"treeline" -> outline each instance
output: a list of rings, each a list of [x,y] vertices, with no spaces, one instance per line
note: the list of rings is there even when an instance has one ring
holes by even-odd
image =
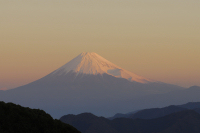
[[[16,105],[12,103],[8,103],[0,102],[0,132],[3,133],[49,133],[80,133],[78,130],[71,126],[67,124],[65,124],[58,120],[54,120],[51,116],[42,110],[36,109],[32,109],[23,107],[19,105]]]

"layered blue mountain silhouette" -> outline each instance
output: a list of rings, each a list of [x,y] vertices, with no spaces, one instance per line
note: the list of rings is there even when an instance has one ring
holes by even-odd
[[[112,63],[95,53],[89,53],[82,53],[68,63],[44,77],[31,83],[11,90],[4,91],[0,91],[0,100],[7,102],[11,102],[33,108],[39,108],[44,110],[55,118],[58,118],[66,114],[78,114],[84,112],[93,112],[95,115],[110,116],[118,112],[126,113],[131,110],[135,110],[152,107],[161,107],[173,104],[181,104],[192,101],[200,101],[200,87],[192,87],[188,89],[178,86],[155,81],[139,76],[116,65]]]

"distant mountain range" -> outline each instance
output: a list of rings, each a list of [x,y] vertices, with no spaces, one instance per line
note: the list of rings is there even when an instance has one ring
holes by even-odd
[[[188,89],[178,86],[155,81],[135,74],[120,67],[114,64],[95,53],[84,52],[79,55],[63,66],[44,77],[31,83],[11,90],[0,91],[0,101],[11,102],[27,107],[39,108],[44,110],[55,118],[58,118],[65,114],[78,114],[84,112],[91,112],[95,114],[108,117],[116,113],[116,111],[124,113],[133,110],[138,110],[146,108],[158,107],[162,107],[174,104],[182,104],[188,102],[200,101],[200,87],[192,87]]]
[[[61,121],[65,123],[69,124],[73,126],[83,133],[199,133],[200,131],[200,102],[196,103],[189,103],[184,105],[172,106],[172,105],[167,107],[161,108],[157,108],[147,109],[136,112],[132,114],[127,114],[121,115],[121,118],[117,118],[110,120],[103,117],[98,117],[90,113],[84,113],[77,115],[66,115],[60,118]],[[194,110],[189,110],[192,109]]]
[[[138,119],[136,118],[145,119],[152,119],[162,117],[173,113],[178,112],[185,110],[196,110],[194,111],[199,112],[200,108],[200,102],[189,102],[189,103],[181,105],[171,105],[166,107],[160,108],[155,108],[145,109],[125,114],[121,114],[119,113],[113,116],[114,117],[109,117],[108,119],[112,120],[118,118],[125,118]]]
[[[73,126],[83,133],[199,133],[200,131],[200,114],[192,110],[187,110],[179,112],[178,112],[162,117],[155,119],[143,120],[145,119],[138,119],[118,118],[113,120],[109,120],[105,118],[101,117],[93,116],[95,115],[87,113],[81,114],[76,116],[72,115],[63,116],[60,120]]]

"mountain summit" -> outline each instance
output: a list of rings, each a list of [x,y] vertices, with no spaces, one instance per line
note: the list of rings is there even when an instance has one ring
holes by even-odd
[[[106,74],[119,78],[123,78],[126,79],[130,81],[134,81],[136,82],[143,83],[154,82],[151,80],[137,75],[118,66],[114,64],[97,54],[93,52],[84,52],[79,55],[63,66],[52,73],[54,75],[61,75],[66,74],[70,72],[73,72],[77,74],[85,74],[96,75],[101,74],[99,75]]]

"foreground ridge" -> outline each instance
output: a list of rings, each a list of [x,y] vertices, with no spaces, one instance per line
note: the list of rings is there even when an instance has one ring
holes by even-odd
[[[67,124],[65,124],[58,120],[54,120],[51,116],[42,110],[36,109],[32,109],[23,107],[19,105],[16,105],[12,103],[8,103],[0,102],[0,124],[1,122],[0,131],[2,133],[27,133],[57,133],[55,132],[64,133],[81,133],[73,127]]]

